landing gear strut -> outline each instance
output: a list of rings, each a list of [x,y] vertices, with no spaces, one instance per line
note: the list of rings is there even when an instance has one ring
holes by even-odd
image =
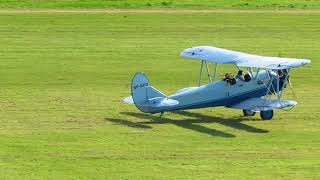
[[[243,112],[244,116],[254,116],[256,112],[249,110],[243,109]]]
[[[261,110],[260,115],[263,120],[268,120],[272,119],[273,115],[273,110],[268,110],[266,111],[262,111]]]

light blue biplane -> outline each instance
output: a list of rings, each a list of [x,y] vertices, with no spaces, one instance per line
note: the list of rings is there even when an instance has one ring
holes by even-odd
[[[289,78],[289,73],[290,69],[310,63],[312,61],[305,59],[299,59],[261,56],[238,52],[215,47],[205,46],[199,46],[182,50],[181,56],[194,59],[201,60],[199,83],[198,87],[189,87],[178,90],[174,94],[167,96],[152,86],[144,73],[140,72],[136,73],[132,79],[131,92],[131,96],[124,99],[124,102],[135,105],[139,110],[145,113],[160,113],[162,117],[164,112],[191,109],[212,107],[223,106],[229,108],[242,109],[245,116],[253,116],[256,112],[260,112],[260,116],[264,120],[272,119],[274,109],[281,109],[295,106],[297,102],[289,100],[280,100],[284,89],[291,86]],[[238,71],[240,71],[237,77],[233,78],[228,75],[222,80],[217,79],[217,68],[218,64],[234,64]],[[209,83],[205,85],[201,85],[203,67],[205,67]],[[214,64],[212,73],[209,72],[209,62]],[[247,73],[243,76],[241,68],[246,69]]]

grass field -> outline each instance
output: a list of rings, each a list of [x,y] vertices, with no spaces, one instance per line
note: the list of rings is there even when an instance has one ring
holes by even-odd
[[[196,0],[58,0],[60,1],[54,0],[0,0],[0,8],[66,8],[188,8],[197,9],[220,8],[243,8],[247,9],[264,8],[274,8],[289,9],[296,8],[303,9],[307,8],[308,9],[313,8],[320,9],[320,4],[319,0],[261,0],[257,1],[251,0],[227,0],[229,1],[221,0],[200,0],[202,1]]]
[[[320,13],[243,12],[239,13],[118,13],[111,14],[51,13],[12,13],[0,14],[0,53],[1,57],[0,72],[0,179],[176,179],[212,179],[216,178],[233,179],[320,179],[320,127],[319,123],[320,65]],[[241,117],[241,111],[222,108],[215,108],[169,113],[162,120],[156,115],[141,114],[135,107],[122,103],[121,99],[129,95],[131,76],[138,71],[144,71],[155,87],[168,94],[180,88],[197,84],[199,62],[178,57],[182,49],[198,45],[210,45],[262,55],[297,57],[312,59],[312,64],[293,70],[292,78],[299,104],[291,112],[277,111],[272,121],[261,121],[258,115],[251,118]],[[231,69],[220,66],[221,74]]]

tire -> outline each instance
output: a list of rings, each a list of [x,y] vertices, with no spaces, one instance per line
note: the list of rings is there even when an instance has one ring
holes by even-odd
[[[253,116],[257,113],[256,112],[249,110],[247,110],[243,109],[243,115],[246,116]]]
[[[273,110],[269,110],[265,111],[261,111],[260,114],[261,118],[264,120],[271,120],[273,116]]]

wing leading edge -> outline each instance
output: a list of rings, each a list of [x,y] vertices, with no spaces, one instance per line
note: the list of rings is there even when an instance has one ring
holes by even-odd
[[[198,46],[183,50],[180,55],[184,57],[213,62],[223,64],[236,64],[237,66],[248,67],[264,68],[273,69],[287,69],[301,66],[309,63],[312,61],[305,59],[287,58],[273,57],[254,55],[246,53],[229,50],[215,47],[207,46]]]

